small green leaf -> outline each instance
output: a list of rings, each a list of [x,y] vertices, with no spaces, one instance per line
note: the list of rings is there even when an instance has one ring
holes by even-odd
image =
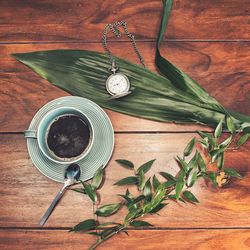
[[[124,220],[125,222],[126,223],[132,219],[136,218],[140,216],[142,212],[142,209],[138,207],[134,209],[129,212],[126,216]]]
[[[166,192],[165,188],[158,188],[158,189],[155,195],[150,202],[144,205],[143,209],[144,213],[148,213],[152,211],[163,201],[165,196]]]
[[[144,227],[153,226],[153,225],[145,221],[135,220],[131,222],[130,221],[130,225],[134,227]]]
[[[197,172],[195,168],[193,168],[190,172],[188,176],[187,183],[188,187],[192,187],[196,181],[197,179]]]
[[[199,203],[199,201],[191,192],[186,190],[186,191],[183,192],[183,196],[185,200],[186,199],[188,201],[194,202],[195,203]]]
[[[153,177],[153,186],[155,192],[160,184],[161,184],[155,175]]]
[[[151,185],[150,178],[149,178],[146,183],[143,190],[143,195],[145,196],[146,200],[151,200],[152,196],[152,190],[151,192],[152,187]]]
[[[145,199],[145,196],[144,195],[140,195],[134,199],[133,202],[134,204],[139,202]]]
[[[136,204],[145,199],[145,196],[144,195],[140,195],[134,199],[130,199],[132,200],[127,204],[127,206],[129,210],[130,211],[131,211],[138,208],[138,204]]]
[[[222,133],[223,121],[224,120],[220,120],[220,121],[217,126],[215,130],[214,135],[216,138],[220,137]]]
[[[129,176],[131,177],[127,177],[120,180],[113,185],[117,185],[120,186],[123,185],[128,185],[137,184],[138,182],[138,178],[134,176]]]
[[[216,142],[214,138],[208,133],[200,131],[197,131],[198,134],[204,139],[208,140],[209,149],[212,149],[216,144]]]
[[[149,212],[152,214],[157,213],[167,205],[168,204],[160,203],[159,205],[154,208],[154,209]]]
[[[235,169],[229,168],[224,168],[224,172],[229,176],[238,178],[242,178],[242,177]]]
[[[186,203],[186,201],[180,197],[178,197],[178,200],[177,198],[175,194],[172,194],[167,196],[169,199],[177,201],[177,200],[181,201],[181,202]]]
[[[86,234],[98,236],[101,236],[101,233],[99,232],[95,232],[89,231],[91,232],[86,232]]]
[[[133,195],[130,193],[128,188],[127,187],[125,195],[129,197],[129,198],[133,198]]]
[[[178,156],[177,156],[176,160],[181,169],[182,169],[187,173],[189,169],[189,167],[187,163],[182,159]]]
[[[239,147],[245,143],[250,137],[250,133],[246,133],[248,134],[245,134],[238,140],[237,145]]]
[[[121,208],[122,204],[120,203],[116,203],[112,204],[108,204],[101,207],[96,210],[95,214],[101,217],[106,217],[111,215],[115,213]]]
[[[143,190],[144,187],[146,182],[145,179],[145,175],[143,171],[144,170],[140,170],[138,174],[138,188],[140,191]]]
[[[209,149],[209,145],[208,138],[203,138],[205,139],[199,139],[199,141],[202,145],[203,147],[207,149],[208,147]]]
[[[100,235],[102,239],[117,231],[118,230],[120,226],[118,226],[120,225],[108,228],[103,229],[100,233]]]
[[[231,134],[234,134],[236,130],[235,127],[234,123],[231,117],[229,116],[227,116],[226,121],[227,127]]]
[[[201,131],[196,131],[200,136],[200,137],[204,139],[204,138],[208,138],[212,136],[211,135],[205,132]]]
[[[200,136],[200,137],[204,139],[207,138],[209,140],[210,140],[214,139],[212,134],[211,134],[207,132],[200,131],[196,131]]]
[[[130,161],[122,159],[119,159],[115,161],[117,162],[117,163],[126,168],[130,169],[134,169],[134,164]]]
[[[177,181],[175,190],[176,194],[176,198],[178,199],[182,190],[184,186],[184,181]]]
[[[175,194],[171,194],[167,196],[170,200],[171,199],[176,200],[176,195]]]
[[[176,181],[172,180],[169,180],[169,181],[161,183],[160,185],[166,189],[174,185],[175,185]]]
[[[112,222],[104,222],[106,223],[102,223],[98,225],[98,229],[100,227],[103,227],[113,225],[122,225],[120,223]]]
[[[140,171],[144,171],[142,172],[147,173],[149,171],[153,164],[155,160],[154,158],[153,160],[151,160],[143,164],[143,165],[138,168],[137,173],[139,173]]]
[[[203,158],[199,152],[198,154],[198,164],[201,171],[204,172],[206,171],[206,164]]]
[[[176,178],[172,175],[166,172],[160,172],[158,173],[166,179],[169,180],[176,180]]]
[[[207,172],[207,177],[211,180],[215,187],[216,186],[217,188],[218,185],[216,179],[216,173],[214,172],[209,172],[208,174]]]
[[[250,133],[250,126],[245,127],[243,129],[243,133],[246,134]]]
[[[193,138],[192,139],[187,145],[184,150],[184,155],[185,157],[190,155],[192,152],[195,144],[195,140],[197,139]]]
[[[219,145],[219,147],[224,149],[225,148],[231,143],[233,137],[232,136],[231,134],[230,136]]]
[[[91,230],[95,229],[98,225],[98,222],[93,219],[90,219],[83,221],[78,224],[71,229],[69,230],[72,231],[82,231]]]
[[[86,193],[93,202],[94,203],[96,203],[97,200],[97,196],[95,190],[93,190],[92,186],[89,184],[82,182],[83,185]]]
[[[219,155],[220,151],[218,150],[214,150],[210,152],[211,157],[211,161],[212,163],[216,161]]]
[[[195,154],[193,157],[192,157],[188,164],[188,169],[196,168],[198,165],[198,161],[199,155],[197,154],[199,154],[197,150]]]
[[[185,171],[183,170],[182,170],[178,173],[177,180],[178,181],[184,181],[184,179],[186,175]]]
[[[129,203],[134,199],[132,199],[129,197],[125,195],[119,194],[117,195],[119,196],[126,200],[128,204]]]
[[[217,161],[217,165],[218,169],[222,169],[222,168],[224,165],[224,152],[220,153],[220,155],[218,157]]]
[[[103,170],[101,166],[95,173],[93,178],[92,181],[91,185],[94,190],[98,189],[100,186],[102,182],[103,178]]]

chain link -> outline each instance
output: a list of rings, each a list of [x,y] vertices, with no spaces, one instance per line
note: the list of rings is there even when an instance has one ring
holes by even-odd
[[[121,36],[121,33],[119,29],[121,27],[123,27],[125,33],[129,39],[130,39],[134,50],[141,63],[144,67],[146,67],[144,61],[144,60],[139,51],[136,44],[134,35],[129,32],[128,30],[126,21],[119,21],[121,22],[116,22],[112,24],[107,24],[104,29],[104,31],[102,37],[102,43],[105,51],[109,57],[110,61],[111,64],[115,64],[115,61],[107,45],[107,35],[109,30],[118,38],[122,37]]]

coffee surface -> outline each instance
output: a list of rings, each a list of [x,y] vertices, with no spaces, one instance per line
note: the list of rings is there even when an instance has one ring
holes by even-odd
[[[54,152],[55,155],[61,158],[70,158],[78,156],[86,149],[90,141],[90,130],[88,125],[79,117],[75,115],[66,115],[59,118],[53,122],[49,129],[47,137],[47,143],[50,150]]]

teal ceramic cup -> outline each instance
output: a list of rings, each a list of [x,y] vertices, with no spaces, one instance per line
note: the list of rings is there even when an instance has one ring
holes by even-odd
[[[72,107],[62,107],[50,111],[42,118],[38,126],[37,130],[28,130],[24,131],[25,138],[37,140],[40,151],[44,154],[47,158],[56,163],[63,164],[70,164],[78,161],[86,157],[90,150],[93,144],[94,136],[93,126],[87,116],[77,109]],[[69,158],[62,158],[56,155],[49,147],[47,141],[48,133],[52,124],[61,117],[65,116],[69,116],[73,115],[78,117],[88,126],[90,134],[88,145],[85,148],[82,153],[76,156]]]

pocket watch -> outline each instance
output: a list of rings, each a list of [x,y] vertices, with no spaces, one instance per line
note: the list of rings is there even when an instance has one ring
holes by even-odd
[[[125,21],[120,21],[122,22],[116,22],[112,24],[107,24],[105,27],[102,38],[102,42],[104,49],[109,57],[110,63],[111,63],[111,67],[110,69],[111,73],[109,77],[107,78],[106,83],[106,88],[107,92],[111,95],[111,99],[115,99],[127,96],[129,94],[133,91],[130,90],[132,90],[130,82],[128,78],[124,73],[118,72],[118,68],[115,60],[107,46],[107,36],[109,29],[114,33],[117,38],[121,38],[121,32],[119,31],[119,27],[122,26],[127,36],[131,39],[132,45],[136,54],[138,57],[142,65],[145,67],[144,61],[136,45],[134,35],[130,34],[128,30],[127,25]]]
[[[106,89],[111,96],[111,99],[114,99],[126,96],[131,93],[130,88],[130,83],[128,77],[122,73],[118,72],[117,73],[118,69],[115,64],[115,61],[113,61],[111,70],[112,74],[107,78],[106,83]]]

